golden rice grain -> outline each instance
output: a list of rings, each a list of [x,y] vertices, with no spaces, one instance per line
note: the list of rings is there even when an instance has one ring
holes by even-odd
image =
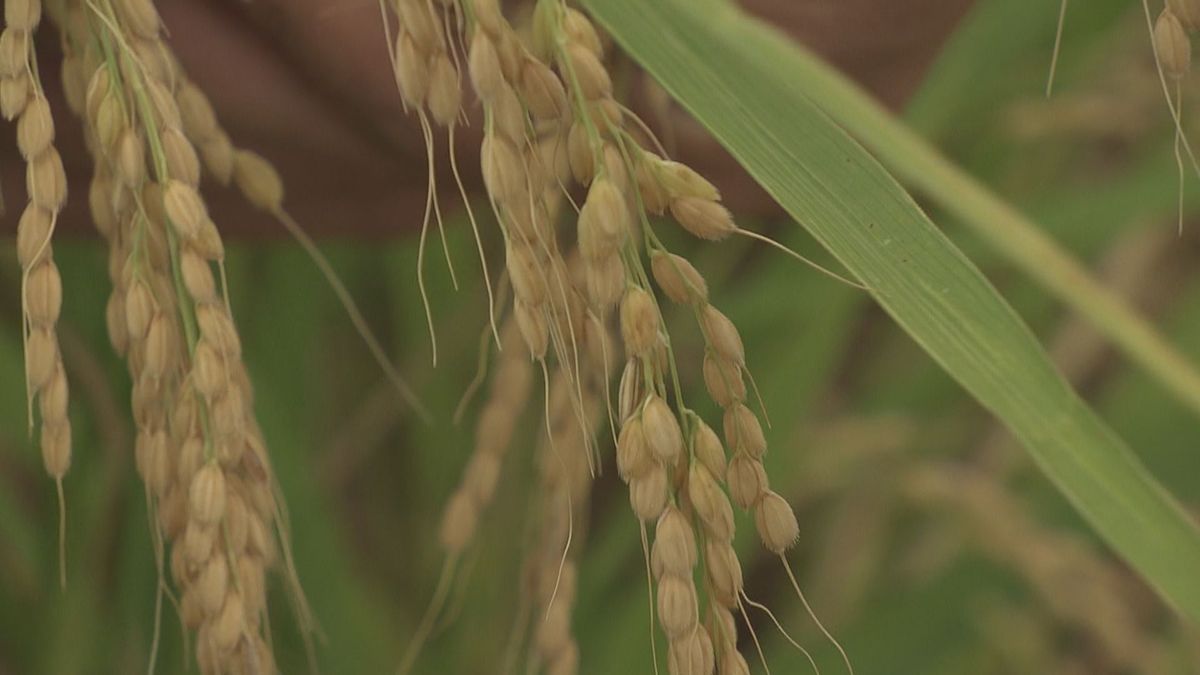
[[[199,159],[193,146],[179,129],[174,127],[169,127],[161,133],[160,141],[166,163],[169,176],[189,185],[195,185],[199,183],[200,177],[200,166]]]
[[[53,213],[30,203],[22,212],[17,227],[17,247],[18,261],[23,269],[30,269],[37,263],[50,257],[52,253],[52,245],[49,240],[51,232]]]
[[[95,150],[105,156],[110,154],[122,130],[126,128],[126,121],[124,111],[120,97],[107,89],[97,88],[98,94],[92,99],[99,102],[94,108],[89,102],[89,111],[93,111],[91,127],[95,129],[94,137],[98,146]]]
[[[22,157],[27,161],[45,152],[52,144],[55,136],[54,125],[51,111],[48,101],[42,97],[36,96],[30,99],[25,109],[17,121],[17,144]]]
[[[144,144],[139,134],[133,128],[127,128],[119,134],[114,149],[116,176],[128,189],[139,189],[146,177],[146,169]]]
[[[151,319],[146,333],[144,358],[142,366],[144,376],[151,379],[157,379],[166,374],[171,364],[172,351],[170,342],[172,337],[171,319],[163,312],[157,312]]]
[[[647,163],[654,176],[671,200],[688,197],[711,202],[718,202],[721,198],[720,192],[713,184],[687,165],[675,161],[662,159],[654,155],[646,153]]]
[[[745,510],[749,510],[768,489],[768,482],[766,474],[761,462],[743,453],[738,453],[730,462],[726,476],[726,482],[729,487],[730,495],[735,504]]]
[[[1190,40],[1180,20],[1171,10],[1166,9],[1158,17],[1154,26],[1154,45],[1158,59],[1166,75],[1173,79],[1180,79],[1189,71],[1191,63],[1191,47]]]
[[[725,409],[724,418],[724,429],[726,444],[733,452],[744,453],[756,459],[760,458],[766,453],[766,441],[761,426],[753,412],[742,403],[736,402]]]
[[[651,267],[656,283],[671,300],[680,304],[707,303],[708,293],[707,285],[697,269],[683,257],[662,251],[654,251],[650,253]]]
[[[57,341],[53,332],[46,328],[34,328],[29,334],[26,344],[26,378],[31,389],[37,390],[43,387],[52,375],[60,357],[58,352]]]
[[[7,120],[12,120],[22,113],[26,106],[30,96],[31,84],[28,73],[21,72],[12,76],[0,77],[0,115]]]
[[[706,240],[721,240],[733,233],[737,228],[728,210],[718,202],[695,197],[682,197],[671,200],[670,211],[677,222],[693,235]]]
[[[643,521],[651,521],[659,517],[667,503],[668,497],[667,472],[661,463],[654,462],[648,471],[641,475],[634,475],[629,482],[630,498],[633,511],[638,518]]]
[[[223,391],[223,395],[215,400],[212,410],[213,433],[217,439],[227,439],[235,437],[244,431],[246,410],[243,395],[239,388],[231,387]]]
[[[57,212],[62,208],[67,196],[67,186],[65,172],[60,155],[53,146],[48,146],[28,163],[26,177],[27,189],[31,202],[49,211]]]
[[[579,217],[580,251],[587,258],[593,260],[601,259],[617,251],[630,230],[628,206],[615,182],[607,178],[601,178],[592,183]]]
[[[169,179],[163,191],[163,205],[166,216],[179,235],[186,240],[193,239],[199,233],[204,221],[208,219],[207,210],[199,194],[193,186],[176,179]]]
[[[407,105],[417,108],[424,106],[430,86],[431,73],[427,57],[419,48],[409,32],[402,30],[397,34],[395,76],[397,85],[404,101]]]
[[[400,22],[403,30],[409,33],[420,49],[428,53],[441,49],[444,43],[444,39],[434,16],[430,11],[431,7],[426,0],[396,0],[395,6],[399,13]]]
[[[200,574],[195,587],[200,608],[205,616],[211,618],[216,616],[224,604],[229,586],[229,570],[227,561],[217,555],[208,560]]]
[[[612,82],[606,69],[593,51],[580,44],[572,44],[567,47],[567,56],[570,70],[583,94],[589,100],[597,100],[607,98],[612,95]]]
[[[778,494],[773,491],[769,491],[759,499],[754,508],[755,524],[764,545],[771,552],[781,554],[791,547],[798,538],[799,529],[795,514],[788,503]]]
[[[37,325],[54,324],[58,320],[62,305],[62,282],[57,267],[52,260],[44,260],[30,271],[26,283],[26,310],[31,322]]]
[[[720,660],[719,675],[750,675],[750,669],[745,659],[740,653],[735,650],[730,650],[722,654]]]
[[[222,357],[214,343],[207,339],[200,339],[197,344],[192,355],[192,372],[193,382],[198,392],[207,399],[212,400],[225,385],[225,371]]]
[[[711,351],[705,353],[703,365],[703,377],[707,391],[715,402],[722,407],[727,407],[735,402],[744,400],[746,395],[746,387],[738,365],[724,360]]]
[[[56,478],[62,478],[70,468],[72,455],[72,434],[70,425],[64,422],[59,424],[43,424],[40,431],[41,439],[40,447],[42,455],[44,469],[49,476]]]
[[[212,552],[216,539],[216,528],[209,525],[204,525],[193,519],[189,519],[182,538],[182,556],[187,565],[191,567],[196,567],[208,560]]]
[[[649,355],[658,341],[660,322],[658,310],[651,295],[647,291],[632,285],[626,292],[620,306],[620,319],[621,333],[627,353],[632,357],[637,356],[644,357]]]
[[[153,316],[155,304],[152,296],[147,286],[139,280],[135,279],[127,288],[123,304],[128,335],[139,342],[146,334]]]
[[[654,461],[647,447],[640,418],[634,417],[626,421],[622,427],[618,439],[616,449],[616,458],[619,475],[626,482],[638,477],[643,476],[652,469]]]
[[[114,6],[122,22],[126,26],[138,36],[144,38],[157,38],[161,22],[152,0],[115,0]]]
[[[714,666],[714,654],[712,642],[703,626],[697,625],[689,636],[670,642],[668,653],[668,672],[674,675],[712,675]]]
[[[506,246],[506,263],[515,295],[524,302],[533,307],[541,306],[547,298],[547,282],[544,276],[544,271],[538,268],[534,254],[525,246],[517,242],[509,240]]]
[[[233,649],[237,642],[246,630],[246,615],[241,596],[238,592],[233,591],[227,594],[225,605],[217,619],[212,624],[212,631],[211,636],[216,647],[219,652],[226,652]]]
[[[487,190],[496,200],[504,202],[521,199],[525,191],[524,171],[517,152],[510,141],[497,134],[489,134],[484,138],[480,153],[482,173]]]
[[[534,116],[541,120],[558,119],[567,108],[566,92],[561,82],[552,70],[543,63],[535,59],[530,58],[524,60],[521,67],[519,86],[522,98]]]
[[[494,97],[489,103],[492,119],[494,130],[520,147],[525,136],[528,119],[525,108],[515,90],[505,82],[499,86]],[[529,183],[534,186],[540,182],[530,179]]]
[[[275,168],[262,156],[249,150],[237,150],[234,155],[233,170],[233,178],[242,194],[256,208],[274,214],[281,210],[284,198],[284,189],[282,180]]]
[[[26,56],[29,52],[30,30],[11,25],[0,32],[0,78],[11,78],[23,73],[25,69]]]
[[[666,575],[659,579],[657,593],[657,606],[660,623],[669,639],[675,640],[688,636],[698,623],[696,590],[690,580],[674,575]]]
[[[621,298],[626,288],[626,270],[620,256],[614,253],[600,260],[592,261],[587,267],[585,273],[589,300],[593,306],[603,313],[614,306]]]
[[[507,24],[501,12],[499,0],[471,0],[474,17],[483,29],[493,34],[498,34]]]
[[[83,113],[86,100],[87,81],[83,71],[81,59],[70,54],[65,54],[61,64],[60,75],[62,82],[64,97],[71,111],[78,115]]]
[[[665,213],[670,203],[670,197],[654,172],[649,161],[642,160],[635,164],[635,178],[643,208],[648,212],[655,215],[661,215]],[[642,153],[647,157],[650,153]]]
[[[189,493],[190,516],[202,525],[216,525],[224,515],[226,503],[226,482],[224,474],[220,466],[211,462],[206,464],[197,471],[190,484]]]
[[[6,30],[32,32],[38,25],[41,18],[41,0],[6,0],[4,10]]]
[[[689,499],[709,536],[720,541],[731,541],[734,533],[734,521],[732,509],[727,498],[714,477],[705,467],[699,464],[693,464],[689,470],[687,487]]]
[[[447,56],[440,54],[433,60],[430,72],[429,90],[427,100],[428,107],[433,118],[439,125],[446,126],[452,125],[460,114],[462,97],[459,74],[453,63]]]
[[[718,436],[709,425],[699,418],[695,418],[693,422],[695,425],[693,434],[692,443],[696,460],[714,476],[724,476],[726,471],[725,453]]]
[[[695,536],[687,519],[679,509],[674,506],[667,506],[657,521],[652,550],[652,562],[655,576],[672,575],[688,578],[697,562],[697,553]]]
[[[671,467],[683,457],[683,438],[679,424],[669,405],[658,394],[651,394],[643,406],[642,413],[643,427],[647,446],[655,458]]]
[[[500,68],[500,57],[492,40],[481,27],[472,36],[468,58],[468,69],[473,88],[481,100],[487,102],[493,100],[499,92],[505,80]]]
[[[532,307],[523,300],[519,298],[514,301],[514,315],[526,345],[533,359],[540,360],[545,357],[549,344],[549,326],[542,307]]]
[[[228,136],[223,132],[218,131],[198,144],[199,153],[207,170],[220,184],[227,185],[233,180],[235,150]]]
[[[577,121],[571,125],[568,133],[567,146],[569,163],[575,180],[582,185],[590,184],[594,176],[595,162],[591,147],[591,143],[586,126],[581,122]]]
[[[40,391],[38,397],[39,409],[43,422],[54,423],[64,423],[67,418],[67,409],[69,393],[65,371],[61,362],[56,365],[50,377]]]
[[[736,607],[743,587],[743,576],[740,563],[731,543],[712,539],[705,539],[705,564],[710,588],[717,600],[726,607]]]
[[[191,247],[183,248],[180,257],[180,263],[181,275],[188,294],[197,302],[216,302],[218,298],[214,276],[207,260]]]
[[[603,44],[590,20],[581,12],[574,8],[568,7],[563,17],[563,30],[571,42],[580,45],[585,48],[597,57],[602,57],[604,53]]]

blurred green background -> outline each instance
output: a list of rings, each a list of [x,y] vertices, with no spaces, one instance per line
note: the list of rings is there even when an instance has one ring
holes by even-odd
[[[1003,431],[869,300],[770,251],[738,242],[704,246],[662,227],[669,246],[696,262],[714,290],[713,301],[739,325],[771,420],[767,471],[801,517],[801,542],[790,558],[817,612],[843,641],[860,673],[1200,673],[1200,638],[1101,546]],[[259,415],[290,510],[297,567],[323,631],[318,660],[325,673],[391,673],[432,592],[442,562],[435,537],[442,510],[471,449],[476,398],[459,426],[451,414],[474,375],[487,307],[469,230],[456,225],[449,241],[463,290],[455,292],[434,247],[426,263],[442,357],[434,370],[416,284],[416,238],[366,242],[325,240],[325,249],[435,419],[429,424],[412,415],[380,373],[313,264],[290,242],[229,244],[229,289],[256,392]],[[1177,178],[1170,123],[1156,78],[1140,4],[1095,0],[1070,12],[1055,97],[1042,97],[1058,4],[987,0],[968,15],[905,113],[908,121],[967,169],[1026,212],[1146,314],[1192,358],[1200,358],[1200,287],[1196,282],[1198,186],[1188,181],[1184,231],[1176,233]],[[57,587],[56,495],[27,436],[15,264],[6,267],[0,308],[10,329],[0,333],[0,595],[0,674],[143,673],[153,633],[155,573],[143,490],[133,470],[128,378],[104,334],[105,256],[99,241],[79,238],[56,247],[66,295],[61,337],[71,382],[76,456],[67,480],[69,586]],[[1073,381],[1166,486],[1191,507],[1200,501],[1194,417],[1109,349],[1095,333],[999,261],[987,248],[934,210],[932,215],[1014,304]],[[450,604],[451,619],[438,629],[415,672],[490,674],[508,646],[522,553],[514,545],[526,514],[540,401],[535,398]],[[574,623],[584,673],[652,672],[645,584],[637,527],[610,461],[593,492]],[[839,672],[841,662],[808,621],[777,562],[761,553],[751,525],[739,514],[739,541],[750,597],[769,605],[827,672]],[[283,673],[307,669],[282,586],[275,584],[272,624]],[[774,673],[806,672],[807,664],[760,612],[751,614]],[[167,606],[157,673],[189,672],[182,631]],[[682,362],[699,363],[702,347],[683,315],[668,317]],[[827,260],[795,226],[765,222],[754,226],[820,260]],[[682,372],[687,388],[699,389],[698,368]],[[1200,101],[1185,92],[1184,113]]]

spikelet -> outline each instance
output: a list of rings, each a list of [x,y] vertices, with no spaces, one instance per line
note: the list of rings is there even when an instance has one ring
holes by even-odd
[[[683,257],[662,251],[654,251],[650,254],[651,266],[656,283],[671,300],[680,304],[706,304],[708,299],[708,287],[700,273]]]
[[[1154,26],[1154,43],[1156,54],[1165,74],[1169,77],[1176,80],[1183,78],[1190,69],[1191,61],[1191,47],[1190,40],[1180,20],[1169,8],[1158,16]]]
[[[622,426],[616,448],[616,461],[618,470],[622,480],[628,482],[633,479],[644,476],[653,468],[654,460],[648,448],[643,430],[643,425],[641,417],[630,419]]]
[[[698,612],[696,591],[691,579],[672,574],[666,574],[657,579],[657,605],[660,624],[669,640],[674,641],[687,637],[698,624]]]
[[[630,287],[621,303],[620,320],[622,335],[629,356],[645,357],[651,354],[658,342],[658,334],[660,323],[657,307],[649,293],[641,288]]]
[[[765,547],[773,553],[783,553],[794,544],[798,537],[799,529],[796,517],[790,506],[781,496],[772,491],[767,491],[754,506],[754,515],[756,527]]]

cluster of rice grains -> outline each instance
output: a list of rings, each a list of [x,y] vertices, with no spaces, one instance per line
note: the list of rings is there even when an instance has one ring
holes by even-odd
[[[61,158],[54,145],[55,133],[54,122],[37,69],[33,35],[42,18],[41,0],[8,0],[5,4],[5,27],[0,36],[0,112],[6,120],[16,120],[18,150],[27,164],[26,184],[29,200],[18,222],[17,251],[22,273],[23,336],[30,430],[34,424],[34,397],[41,425],[40,444],[45,469],[56,481],[60,503],[60,579],[65,585],[65,535],[62,481],[71,463],[71,429],[67,420],[68,387],[55,329],[62,305],[62,282],[54,261],[51,240],[59,212],[66,200],[66,178]]]
[[[251,203],[268,208],[283,195],[273,170],[255,155],[235,149],[219,126],[203,93],[189,83],[163,38],[160,18],[151,0],[51,0],[44,9],[58,28],[63,55],[62,80],[67,104],[80,119],[95,168],[87,198],[94,223],[107,242],[113,291],[106,312],[112,346],[125,358],[133,381],[132,407],[137,433],[135,457],[155,519],[155,548],[161,576],[169,568],[175,590],[159,585],[176,603],[183,623],[194,632],[194,652],[202,673],[276,673],[266,626],[265,574],[282,561],[304,625],[308,616],[287,556],[286,535],[269,461],[254,417],[251,386],[241,358],[239,338],[213,269],[224,260],[222,240],[199,191],[202,167],[219,183],[236,182]],[[60,481],[70,462],[70,430],[66,420],[67,386],[53,330],[63,296],[49,241],[67,189],[62,163],[54,147],[54,125],[33,57],[33,32],[42,16],[40,0],[5,0],[5,29],[0,39],[0,97],[5,118],[17,120],[18,147],[28,163],[29,204],[18,225],[18,252],[23,274],[28,389],[39,401],[42,449],[47,470]]]
[[[734,548],[734,504],[750,513],[765,547],[782,558],[798,537],[797,519],[785,499],[771,490],[761,461],[767,446],[757,415],[746,405],[745,352],[736,326],[710,303],[704,277],[684,258],[666,251],[649,218],[668,215],[693,236],[716,241],[740,232],[714,186],[694,171],[647,148],[657,143],[617,100],[605,60],[606,43],[586,16],[557,0],[539,0],[518,29],[506,18],[496,0],[389,0],[386,22],[396,80],[406,106],[418,113],[430,141],[429,118],[452,133],[462,117],[460,81],[468,80],[484,111],[480,162],[488,199],[500,226],[513,304],[497,336],[501,357],[478,426],[476,445],[460,485],[445,507],[440,539],[448,560],[438,592],[399,670],[408,673],[445,596],[448,576],[473,537],[477,522],[494,495],[504,456],[539,367],[546,385],[545,431],[538,457],[540,492],[535,541],[528,545],[523,616],[532,667],[556,675],[579,672],[580,655],[570,633],[570,612],[588,487],[600,464],[596,435],[606,416],[616,443],[616,464],[642,530],[655,599],[651,611],[667,640],[669,672],[679,675],[739,675],[750,669],[738,650],[736,611],[745,611],[742,570]],[[692,312],[704,341],[703,379],[713,400],[724,409],[724,440],[685,404],[675,358],[655,291]],[[618,326],[625,365],[608,333]]]

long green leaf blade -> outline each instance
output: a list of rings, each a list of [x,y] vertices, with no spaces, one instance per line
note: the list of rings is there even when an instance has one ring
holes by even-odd
[[[1189,408],[1200,416],[1200,371],[1117,296],[1093,279],[1079,262],[1017,210],[947,160],[930,145],[839,72],[814,55],[800,48],[781,34],[758,23],[742,21],[729,25],[731,40],[753,42],[757,47],[742,54],[755,60],[759,68],[777,69],[785,61],[794,85],[801,83],[805,94],[876,155],[905,184],[926,195],[985,240],[994,249],[1082,316]]]
[[[1023,322],[970,261],[930,222],[900,185],[805,94],[794,55],[773,48],[769,70],[754,52],[776,36],[736,10],[704,5],[703,10],[688,0],[586,0],[585,4],[618,41],[730,150],[764,188],[869,288],[879,303],[937,362],[1018,436],[1041,468],[1091,524],[1168,602],[1193,619],[1200,619],[1200,586],[1193,578],[1200,565],[1200,530],[1128,449],[1063,380]]]

